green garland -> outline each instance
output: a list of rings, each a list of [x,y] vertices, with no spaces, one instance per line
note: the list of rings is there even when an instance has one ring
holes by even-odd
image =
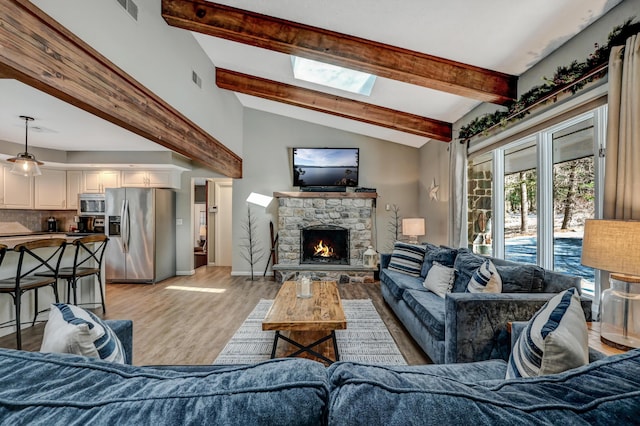
[[[595,43],[595,51],[585,60],[581,62],[575,61],[566,66],[558,67],[552,79],[543,76],[544,83],[522,94],[518,100],[506,104],[507,110],[500,110],[478,117],[460,129],[458,137],[460,141],[465,141],[486,131],[490,128],[497,125],[504,127],[509,122],[521,119],[530,113],[528,108],[554,92],[569,92],[574,94],[588,83],[600,79],[606,75],[607,71],[603,70],[588,77],[584,78],[599,67],[608,62],[611,48],[618,45],[624,45],[627,38],[634,34],[640,32],[640,22],[633,23],[634,16],[623,24],[615,27],[609,35],[607,43],[600,47]],[[579,83],[571,84],[583,78]],[[566,90],[561,89],[569,85]]]

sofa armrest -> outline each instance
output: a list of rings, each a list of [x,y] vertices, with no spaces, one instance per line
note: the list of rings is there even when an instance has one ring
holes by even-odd
[[[452,293],[446,295],[445,304],[445,363],[482,361],[495,358],[508,360],[511,346],[510,338],[507,329],[507,323],[514,321],[528,321],[555,293],[511,293],[489,294]],[[591,300],[583,298],[582,304],[586,319],[591,320]]]
[[[125,362],[130,365],[132,364],[133,348],[133,326],[131,320],[104,320],[105,324],[109,326],[115,333],[122,344],[123,348],[125,352]]]
[[[380,269],[388,268],[390,262],[391,256],[391,254],[385,253],[380,253],[379,259],[379,263]]]

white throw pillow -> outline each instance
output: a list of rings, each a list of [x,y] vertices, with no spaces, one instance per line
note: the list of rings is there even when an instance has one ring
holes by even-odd
[[[467,287],[467,292],[474,293],[502,293],[502,280],[495,266],[490,259],[486,259],[472,275]]]
[[[446,294],[451,292],[455,277],[455,269],[442,265],[434,261],[432,266],[429,270],[423,284],[424,287],[441,297],[444,298]]]
[[[113,331],[100,319],[92,313],[76,306],[64,304],[52,304],[48,321],[45,328],[40,352],[66,353],[86,356],[124,364],[125,358],[124,350],[120,341]]]
[[[531,319],[516,341],[513,348],[508,364],[506,378],[533,377],[557,373],[588,364],[588,333],[584,314],[576,288],[563,291],[555,296],[544,305]]]

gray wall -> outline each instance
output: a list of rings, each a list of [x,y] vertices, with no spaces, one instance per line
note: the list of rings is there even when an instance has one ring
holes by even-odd
[[[518,96],[535,86],[541,84],[543,77],[551,77],[559,66],[567,65],[574,60],[583,61],[594,49],[594,43],[605,44],[608,35],[616,25],[620,25],[630,18],[639,15],[640,7],[640,0],[625,0],[604,16],[577,35],[521,76],[518,85]],[[448,159],[448,152],[445,160],[444,147],[433,141],[424,145],[420,150],[420,201],[421,211],[427,219],[427,226],[428,240],[440,244],[446,243],[447,231],[451,217],[449,209],[442,200],[436,203],[429,200],[425,189],[431,185],[432,176],[437,173],[433,170],[438,170],[441,179],[440,195],[448,197],[449,191],[457,191],[459,188],[449,188]],[[459,128],[474,119],[486,113],[492,113],[501,107],[486,103],[480,105],[460,120],[453,124],[454,137],[457,135]],[[437,223],[437,228],[432,227],[428,223]],[[455,138],[452,143],[458,143]]]
[[[249,273],[249,265],[242,256],[240,245],[245,234],[241,225],[246,222],[247,208],[246,198],[253,192],[270,195],[278,191],[298,191],[292,185],[290,147],[360,147],[360,186],[376,188],[379,195],[376,214],[378,247],[380,251],[391,241],[387,229],[390,214],[384,210],[385,204],[398,204],[402,216],[414,216],[418,214],[418,183],[419,157],[417,149],[268,113],[246,109],[244,121],[244,163],[243,178],[233,181],[233,210],[234,214],[233,233],[234,244],[233,263],[233,274],[242,275]],[[256,213],[259,244],[265,252],[269,252],[269,223],[271,219],[277,227],[277,203],[275,199],[266,210],[253,206],[252,213]],[[266,257],[253,269],[261,276],[267,261]]]
[[[419,216],[426,219],[426,235],[424,240],[433,244],[444,245],[449,244],[449,233],[448,224],[450,219],[449,208],[450,189],[449,184],[449,167],[450,144],[432,140],[420,149],[419,208]],[[439,188],[437,192],[437,200],[432,200],[429,195],[433,181]],[[458,143],[454,141],[450,143]]]

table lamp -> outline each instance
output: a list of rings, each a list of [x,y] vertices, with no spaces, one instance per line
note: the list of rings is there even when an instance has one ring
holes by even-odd
[[[590,219],[585,222],[581,261],[583,265],[610,272],[610,287],[602,292],[600,307],[600,316],[601,340],[609,345],[622,349],[640,348],[640,221],[614,220],[600,220]]]
[[[416,244],[418,243],[417,237],[425,235],[425,218],[403,218],[402,221],[402,232],[404,236],[409,236],[409,243]]]

